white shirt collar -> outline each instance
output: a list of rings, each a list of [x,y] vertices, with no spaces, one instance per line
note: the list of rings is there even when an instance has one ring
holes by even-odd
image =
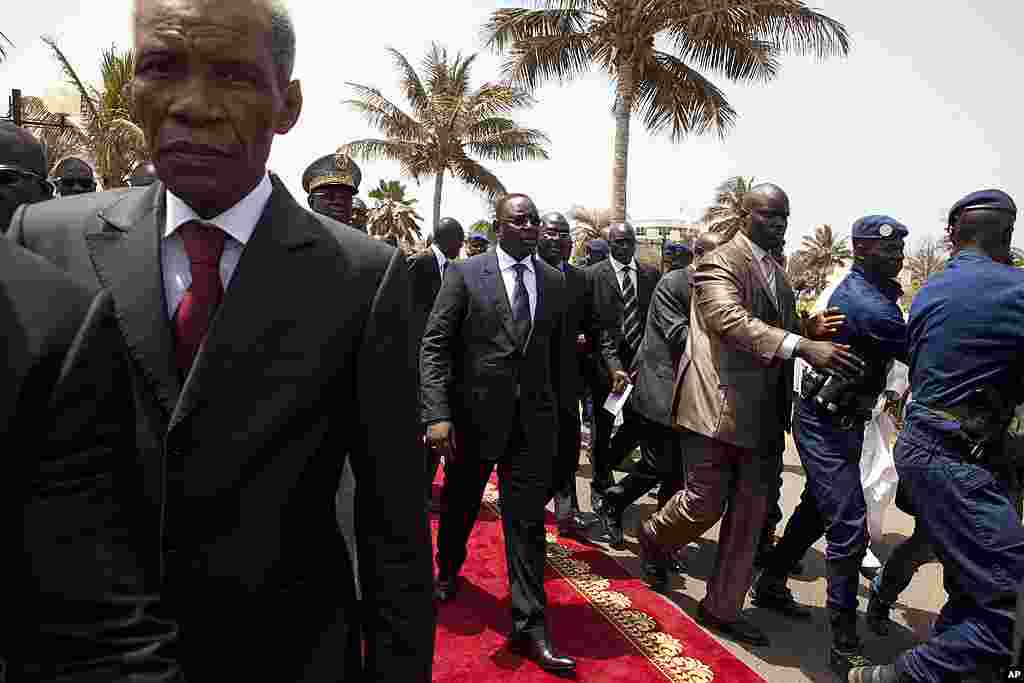
[[[620,273],[624,269],[628,267],[632,269],[635,273],[637,270],[636,260],[634,256],[628,265],[623,264],[613,257],[609,255],[608,259],[610,260],[613,268],[616,274]]]
[[[448,258],[444,254],[437,246],[438,245],[431,243],[431,249],[440,267],[448,262]]]
[[[247,195],[226,211],[210,219],[203,219],[184,201],[166,189],[166,219],[164,236],[169,237],[182,225],[193,220],[198,220],[216,225],[235,240],[244,245],[249,241],[256,226],[272,193],[273,187],[268,174],[266,172],[259,184]]]
[[[513,268],[518,263],[524,263],[530,272],[534,272],[534,262],[532,256],[527,257],[521,261],[517,261],[506,252],[499,246],[496,247],[496,252],[498,261],[499,269],[503,271]]]

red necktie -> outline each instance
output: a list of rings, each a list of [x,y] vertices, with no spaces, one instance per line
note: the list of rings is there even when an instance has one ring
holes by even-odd
[[[219,272],[219,266],[225,243],[226,234],[217,226],[196,221],[191,221],[180,226],[177,230],[181,236],[190,262],[191,284],[185,293],[177,309],[174,320],[177,364],[183,375],[187,375],[191,367],[195,356],[206,334],[213,316],[223,297],[223,287]]]

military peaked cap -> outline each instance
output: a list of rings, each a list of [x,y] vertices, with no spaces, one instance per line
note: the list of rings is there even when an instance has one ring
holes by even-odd
[[[310,193],[320,187],[327,185],[345,185],[357,193],[361,179],[361,171],[357,164],[348,156],[342,153],[336,153],[323,156],[311,163],[304,172],[302,178],[302,184],[305,192]]]

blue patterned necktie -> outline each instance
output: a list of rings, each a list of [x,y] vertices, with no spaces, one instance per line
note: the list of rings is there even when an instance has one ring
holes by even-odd
[[[517,263],[513,266],[515,271],[515,286],[512,303],[513,315],[517,330],[520,336],[520,343],[524,346],[529,335],[531,324],[530,304],[527,290],[524,281],[524,276],[527,266],[523,263]]]

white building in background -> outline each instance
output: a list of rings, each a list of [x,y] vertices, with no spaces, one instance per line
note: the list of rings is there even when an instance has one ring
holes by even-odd
[[[660,245],[664,240],[681,241],[691,245],[696,236],[705,230],[700,224],[680,219],[662,218],[663,219],[655,218],[651,219],[630,220],[636,232],[638,242],[645,244],[655,244]]]

